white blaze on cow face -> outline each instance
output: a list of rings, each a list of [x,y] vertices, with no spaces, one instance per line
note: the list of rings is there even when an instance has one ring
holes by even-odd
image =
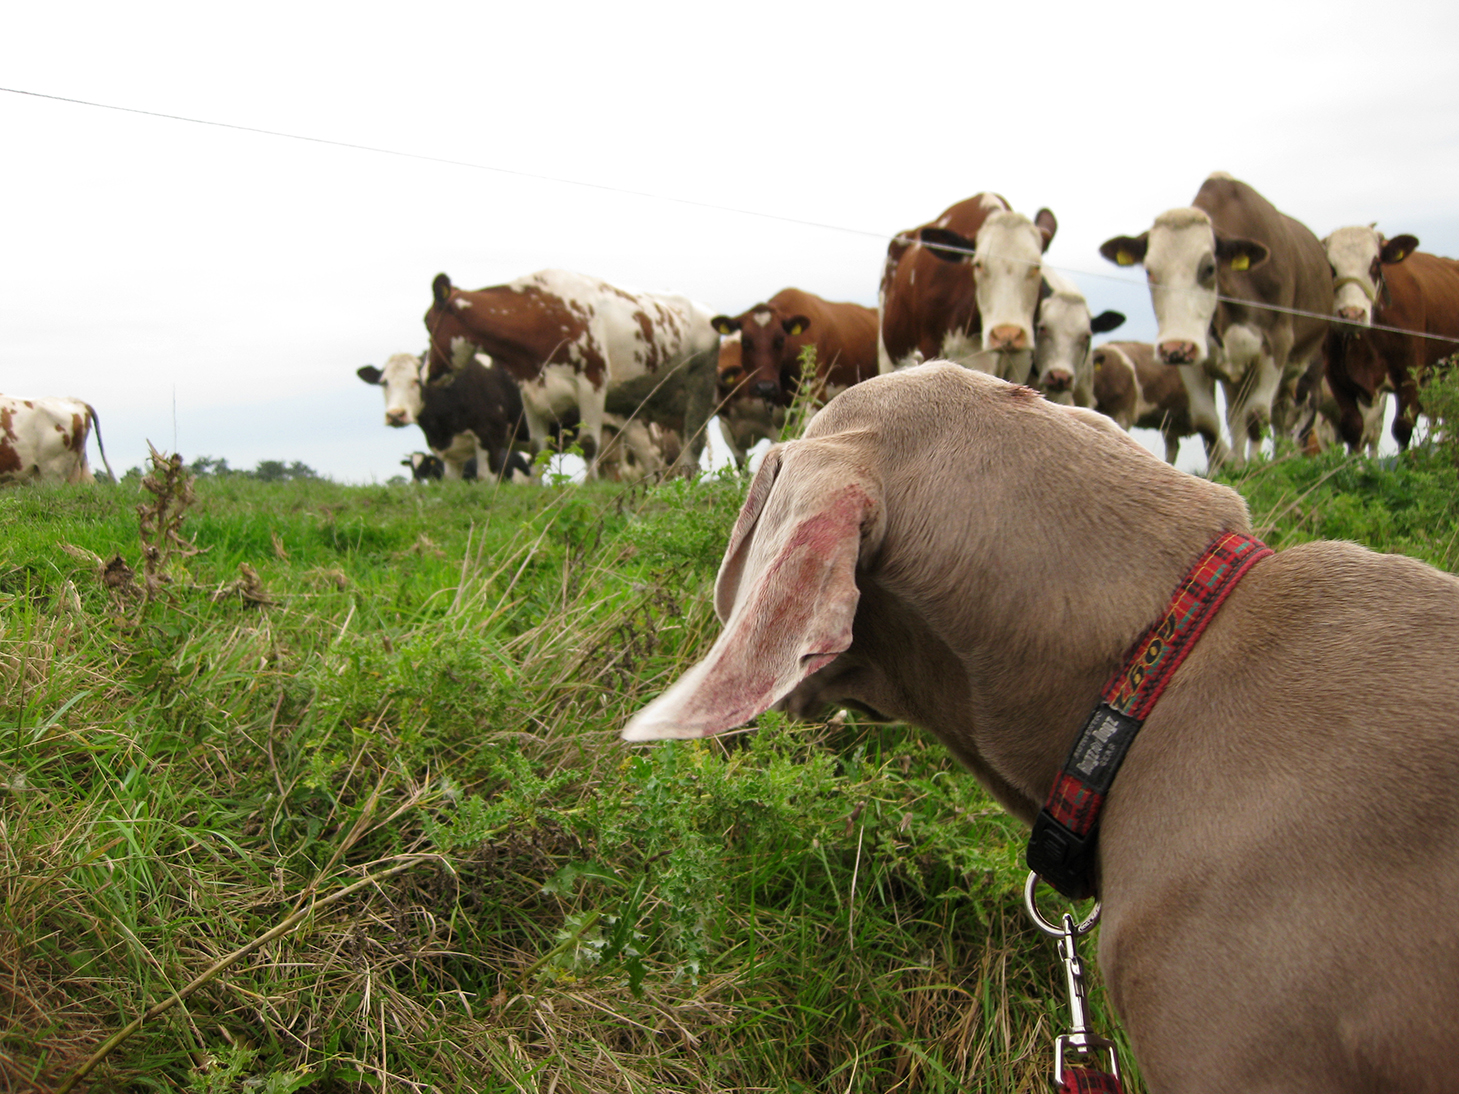
[[[1034,317],[1041,289],[1041,260],[1046,238],[1027,217],[1014,212],[1000,211],[989,216],[977,232],[973,265],[978,309],[981,317],[983,350],[1003,353],[1031,350],[1034,344]]]
[[[1370,227],[1345,227],[1335,231],[1322,242],[1334,275],[1334,313],[1347,322],[1371,327],[1373,306],[1378,294],[1381,277],[1381,256],[1383,242],[1378,232]]]
[[[422,388],[422,360],[413,354],[393,354],[385,363],[379,383],[383,388],[386,408],[385,423],[390,426],[399,428],[416,423],[424,407]]]
[[[1158,327],[1156,343],[1157,354],[1166,364],[1203,364],[1208,356],[1208,333],[1218,305],[1217,246],[1213,226],[1206,212],[1195,208],[1178,208],[1160,215],[1149,232],[1144,262]]]
[[[1044,269],[1043,280],[1048,289],[1039,307],[1035,347],[1034,370],[1036,385],[1049,401],[1090,408],[1094,403],[1091,346],[1093,333],[1113,330],[1125,321],[1122,314],[1108,310],[1092,318],[1086,299],[1073,282],[1052,270]]]

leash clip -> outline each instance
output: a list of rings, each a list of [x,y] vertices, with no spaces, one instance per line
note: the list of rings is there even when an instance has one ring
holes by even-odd
[[[1044,933],[1056,939],[1059,956],[1063,962],[1070,1003],[1071,1031],[1056,1038],[1053,1076],[1056,1090],[1061,1093],[1121,1094],[1117,1048],[1114,1043],[1094,1032],[1089,1025],[1083,966],[1077,948],[1078,939],[1091,931],[1098,921],[1101,909],[1098,902],[1082,922],[1076,922],[1072,915],[1065,912],[1057,926],[1040,914],[1036,901],[1036,890],[1041,878],[1031,871],[1025,885],[1025,907],[1037,927]],[[1098,1057],[1105,1055],[1108,1066],[1103,1072],[1084,1066],[1065,1068],[1066,1056]]]

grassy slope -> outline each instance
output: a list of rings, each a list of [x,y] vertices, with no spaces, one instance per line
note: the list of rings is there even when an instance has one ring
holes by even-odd
[[[307,895],[323,898],[375,870],[406,868],[310,915],[127,1040],[92,1076],[92,1089],[608,1091],[1031,1090],[1043,1083],[1063,988],[1051,946],[1026,928],[1018,898],[1022,834],[933,743],[901,727],[787,724],[767,716],[757,734],[629,751],[615,729],[713,639],[708,589],[743,487],[732,481],[656,490],[363,487],[203,480],[183,530],[205,553],[173,560],[168,590],[146,606],[102,585],[93,555],[140,565],[135,486],[7,491],[0,506],[0,1087],[52,1089],[111,1032],[288,916]],[[1320,534],[1358,539],[1453,568],[1456,532],[1454,471],[1434,458],[1383,468],[1333,457],[1268,465],[1239,482],[1275,546]]]

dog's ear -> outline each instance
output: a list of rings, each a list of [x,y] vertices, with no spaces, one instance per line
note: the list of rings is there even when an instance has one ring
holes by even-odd
[[[715,607],[726,627],[705,658],[628,723],[621,736],[631,741],[708,736],[742,725],[789,694],[799,683],[849,649],[859,593],[855,572],[864,544],[879,540],[882,510],[876,489],[848,469],[830,442],[802,441],[772,449],[759,469],[733,531],[716,583]]]

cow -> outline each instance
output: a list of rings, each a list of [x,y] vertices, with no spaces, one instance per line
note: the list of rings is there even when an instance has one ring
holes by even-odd
[[[410,468],[413,481],[422,483],[440,480],[444,477],[446,463],[440,458],[431,453],[413,452],[400,461],[402,466]],[[474,480],[478,477],[478,466],[476,458],[472,457],[465,464],[462,470],[462,478],[469,481]]]
[[[1148,343],[1115,341],[1102,344],[1092,352],[1094,409],[1112,419],[1124,429],[1143,428],[1158,430],[1164,439],[1167,463],[1176,464],[1181,439],[1197,433],[1190,419],[1188,397],[1178,370],[1155,361],[1154,347]]]
[[[949,207],[935,221],[896,235],[889,244],[879,290],[879,371],[883,373],[933,358],[943,358],[1023,383],[1029,375],[1034,338],[1034,319],[1042,285],[1040,274],[1042,254],[1054,237],[1058,223],[1049,209],[1041,209],[1032,222],[1013,211],[1002,196],[985,191]]]
[[[431,305],[424,318],[429,338],[429,374],[433,379],[459,367],[463,356],[484,351],[520,384],[526,420],[535,451],[547,445],[551,424],[573,411],[580,417],[580,441],[587,453],[589,478],[597,477],[605,409],[614,390],[631,381],[645,380],[651,390],[685,369],[695,380],[685,386],[677,415],[683,420],[684,446],[674,471],[694,475],[713,403],[718,337],[710,325],[711,311],[678,294],[629,292],[592,277],[561,270],[543,270],[502,285],[471,291],[457,289],[443,272],[433,280]]]
[[[1381,392],[1392,389],[1398,402],[1391,432],[1402,449],[1409,445],[1419,407],[1419,385],[1425,370],[1459,349],[1459,262],[1417,250],[1418,239],[1406,234],[1387,240],[1372,227],[1345,227],[1334,232],[1323,241],[1335,281],[1334,305],[1338,319],[1327,339],[1327,380],[1338,409],[1338,430],[1354,452],[1365,446],[1365,435],[1374,429],[1373,416],[1381,413]],[[1401,328],[1405,333],[1378,327]]]
[[[735,331],[721,339],[717,373],[717,413],[722,436],[737,466],[741,469],[747,468],[749,451],[762,440],[778,441],[784,424],[785,408],[768,400],[744,397],[743,390],[747,378],[743,363],[743,348],[741,332]]]
[[[69,397],[49,397],[27,398],[0,395],[0,482],[92,483],[96,480],[87,460],[86,449],[91,429],[95,427],[98,449],[109,478],[116,481],[105,455],[97,412],[87,402]]]
[[[1229,461],[1240,467],[1259,450],[1263,426],[1288,427],[1296,385],[1322,347],[1332,303],[1332,281],[1321,243],[1303,224],[1279,212],[1253,188],[1220,171],[1203,182],[1191,207],[1168,210],[1156,219],[1153,227],[1138,237],[1120,236],[1106,241],[1099,250],[1106,259],[1122,266],[1144,264],[1159,329],[1155,350],[1163,363],[1181,368],[1193,420],[1204,441],[1212,468]],[[1215,396],[1217,379],[1224,389],[1232,448],[1222,440]]]
[[[1043,268],[1043,286],[1037,312],[1032,385],[1051,401],[1088,408],[1094,406],[1092,350],[1092,335],[1110,332],[1124,323],[1125,315],[1109,309],[1092,317],[1087,300],[1072,281],[1048,267]]]
[[[1459,580],[1419,561],[1340,542],[1306,542],[1272,554],[1251,541],[1248,507],[1234,490],[1164,465],[1104,417],[958,367],[931,363],[854,386],[818,413],[805,435],[766,454],[730,536],[713,594],[723,631],[703,659],[625,725],[626,741],[703,737],[733,729],[773,706],[805,716],[849,705],[931,730],[1013,816],[1032,825],[1063,773],[1110,765],[1097,743],[1070,757],[1083,725],[1113,726],[1097,705],[1116,683],[1137,678],[1149,653],[1167,682],[1109,786],[1094,843],[1093,884],[1102,907],[1097,951],[1103,979],[1149,1090],[1201,1094],[1254,1091],[1348,1094],[1451,1091],[1459,991],[1459,653]],[[1204,558],[1216,570],[1251,563],[1179,661],[1160,657],[1161,635],[1209,587],[1192,565]],[[1097,789],[1078,782],[1057,809],[1094,807]],[[1211,556],[1235,540],[1245,555]]]
[[[853,303],[835,303],[795,288],[786,288],[737,316],[718,315],[710,321],[721,336],[740,335],[743,378],[739,398],[757,398],[788,408],[800,386],[802,353],[808,346],[815,351],[816,387],[822,398],[829,398],[853,384],[878,373],[876,310]]]
[[[468,461],[475,460],[478,467],[488,467],[499,480],[524,481],[531,477],[531,468],[514,447],[519,438],[525,440],[522,401],[517,385],[505,372],[475,359],[465,362],[462,367],[433,381],[426,378],[424,357],[400,352],[388,358],[383,369],[367,364],[356,371],[364,382],[382,387],[386,405],[385,424],[398,429],[415,423],[420,427],[433,454],[442,461],[445,479],[462,480]]]

